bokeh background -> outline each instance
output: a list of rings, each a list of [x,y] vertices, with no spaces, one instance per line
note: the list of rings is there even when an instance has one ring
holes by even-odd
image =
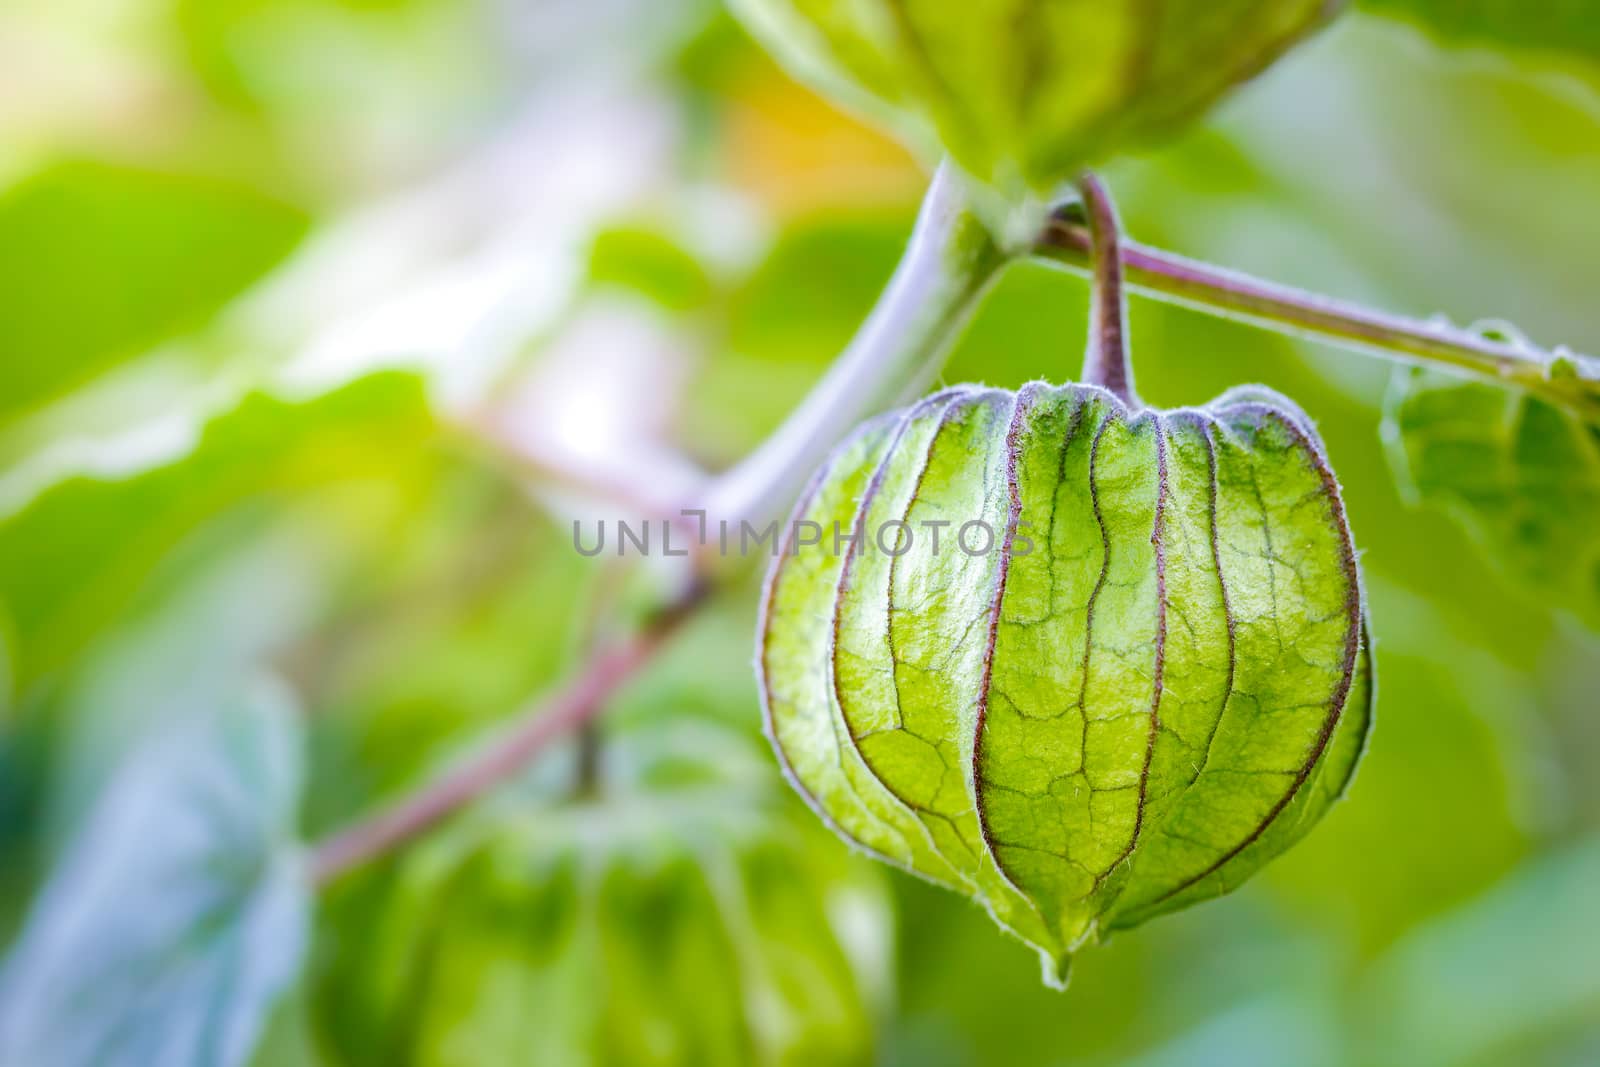
[[[0,11],[0,935],[13,949],[1,995],[53,981],[112,944],[23,937],[50,881],[82,849],[152,855],[210,793],[111,821],[95,815],[135,754],[233,706],[267,674],[303,732],[303,792],[288,822],[311,839],[417,782],[570,670],[615,600],[616,574],[572,551],[573,480],[665,500],[749,450],[788,411],[848,338],[900,254],[926,175],[904,150],[786,79],[715,4],[692,0],[9,0]],[[1237,381],[1261,380],[1293,396],[1318,420],[1344,487],[1368,582],[1380,669],[1379,725],[1352,794],[1307,841],[1233,896],[1145,926],[1079,958],[1069,993],[1042,988],[1034,959],[967,902],[896,873],[867,870],[794,810],[762,749],[750,659],[756,579],[722,595],[626,693],[607,720],[608,754],[669,725],[686,766],[721,751],[691,732],[704,727],[754,758],[714,760],[766,813],[753,835],[691,812],[687,824],[744,863],[754,911],[811,877],[855,887],[859,906],[824,937],[796,918],[784,954],[835,939],[844,957],[801,968],[782,1002],[831,1015],[829,1042],[792,1062],[912,1065],[1590,1065],[1600,1060],[1600,644],[1580,624],[1519,591],[1449,516],[1409,505],[1393,479],[1379,426],[1389,364],[1135,299],[1134,352],[1141,393],[1157,404],[1200,403]],[[1202,258],[1405,313],[1506,318],[1546,342],[1600,351],[1600,80],[1570,60],[1439,46],[1408,26],[1360,14],[1337,23],[1173,145],[1107,168],[1136,237]],[[150,1057],[148,1064],[512,1064],[762,1062],[756,1045],[678,1045],[673,1033],[760,1029],[727,960],[565,941],[550,932],[587,892],[561,860],[452,863],[461,830],[337,884],[315,908],[309,959],[246,1060]],[[1083,282],[1043,266],[1019,266],[988,297],[945,375],[1008,386],[1076,371],[1086,330]],[[554,853],[619,854],[621,897],[591,915],[642,942],[678,924],[724,925],[692,891],[626,896],[661,868],[628,866],[682,826],[573,820],[570,795],[528,784],[467,823],[572,826]],[[103,931],[137,941],[178,888],[102,874]],[[111,979],[71,1008],[86,1029],[161,996]],[[805,852],[751,872],[747,849],[777,826]],[[752,925],[756,941],[786,938],[788,903]],[[532,777],[558,777],[574,753],[561,749]],[[232,981],[221,971],[195,980],[198,999]]]

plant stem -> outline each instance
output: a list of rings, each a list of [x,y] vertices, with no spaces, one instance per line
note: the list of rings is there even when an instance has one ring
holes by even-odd
[[[1550,352],[1443,323],[1393,315],[1260,279],[1123,239],[1123,260],[1130,287],[1152,297],[1291,334],[1409,361],[1452,366],[1516,386],[1592,418],[1600,417],[1600,360],[1587,356]],[[1057,213],[1034,250],[1037,257],[1085,274],[1090,270],[1093,238],[1088,226]]]
[[[1087,216],[1090,239],[1089,259],[1092,288],[1089,338],[1082,375],[1083,381],[1101,386],[1131,406],[1139,406],[1133,390],[1133,374],[1126,327],[1127,316],[1121,224],[1112,197],[1094,174],[1084,174],[1079,183]]]
[[[951,343],[981,295],[1009,259],[969,207],[964,182],[947,163],[935,174],[906,252],[883,294],[855,337],[803,401],[767,440],[714,484],[704,505],[710,517],[734,522],[779,514],[793,499],[809,475],[844,434],[867,415],[918,396],[934,381]]]
[[[785,422],[746,459],[713,482],[703,502],[711,521],[762,521],[783,511],[834,443],[867,415],[922,393],[937,375],[948,348],[982,292],[1008,260],[968,208],[962,182],[945,167],[934,177],[907,250],[891,281],[854,340]],[[395,851],[527,766],[554,740],[593,721],[612,695],[650,662],[674,631],[705,601],[719,575],[697,576],[635,635],[600,648],[562,689],[519,714],[511,728],[477,753],[393,804],[338,831],[313,847],[309,871],[314,884],[323,885],[363,863]]]
[[[690,616],[704,595],[703,587],[695,588],[629,638],[595,651],[578,674],[555,693],[520,715],[510,730],[415,792],[329,836],[313,848],[309,866],[312,884],[322,886],[357,866],[388,853],[419,836],[473,800],[520,771],[553,740],[588,723],[604,706],[608,699],[650,661],[669,636]]]

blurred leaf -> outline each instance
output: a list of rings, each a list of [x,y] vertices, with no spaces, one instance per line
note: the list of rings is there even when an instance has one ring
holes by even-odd
[[[1230,1067],[1241,1064],[1293,1064],[1297,1067],[1334,1067],[1341,1063],[1342,1034],[1339,1022],[1326,1000],[1295,991],[1281,990],[1213,1016],[1205,1024],[1156,1049],[1123,1062],[1119,1067]]]
[[[749,573],[740,588],[733,588],[700,611],[674,639],[673,654],[656,659],[616,700],[606,719],[619,727],[646,728],[680,716],[714,721],[727,729],[745,732],[753,741],[761,738],[759,698],[747,655],[741,654],[755,628],[759,593],[759,573]]]
[[[752,447],[784,417],[849,340],[889,276],[910,232],[910,218],[894,214],[862,212],[849,214],[823,213],[799,221],[779,236],[777,244],[750,277],[731,294],[721,326],[721,348],[696,377],[682,422],[694,451],[727,458],[737,457]]]
[[[989,919],[964,900],[919,880],[901,877],[895,883],[901,919],[901,1019],[910,1024],[891,1046],[895,1066],[987,1067],[998,1062],[1045,1067],[1100,1067],[1178,1042],[1199,1026],[1224,1038],[1233,1027],[1219,1024],[1242,1006],[1337,984],[1342,950],[1284,912],[1259,879],[1204,908],[1177,913],[1162,922],[1119,934],[1076,962],[1071,989],[1064,996],[1038,982],[1037,960],[1019,943],[993,937]],[[1233,1049],[1219,1049],[1217,1059],[1192,1058],[1193,1064],[1270,1065],[1300,1061],[1225,1055]],[[940,1050],[938,1058],[922,1054],[924,1042]],[[1196,981],[1197,968],[1208,978]]]
[[[190,175],[157,172],[98,162],[74,161],[55,164],[12,186],[0,199],[0,326],[0,421],[49,400],[166,337],[199,326],[232,297],[286,256],[305,230],[308,220],[300,210],[241,185]]]
[[[1397,370],[1384,426],[1397,478],[1414,501],[1448,511],[1470,530],[1500,569],[1546,603],[1573,611],[1591,627],[1600,628],[1600,430],[1530,395],[1491,384],[1415,370]]]
[[[13,671],[20,690],[61,665],[130,603],[151,571],[183,536],[225,508],[254,496],[282,494],[303,487],[392,470],[431,440],[433,426],[420,380],[408,374],[392,372],[374,375],[318,398],[298,402],[256,392],[205,425],[190,450],[160,465],[118,480],[80,476],[53,486],[16,513],[0,519],[0,600],[13,626]]]
[[[0,1062],[9,1067],[151,1067],[233,1067],[247,1062],[271,1011],[299,971],[306,935],[308,892],[292,837],[301,782],[297,711],[278,690],[263,688],[149,743],[127,761],[38,899],[0,979]]]
[[[348,818],[383,795],[405,786],[465,734],[503,717],[559,678],[581,642],[588,613],[584,601],[596,593],[593,566],[571,549],[571,534],[543,516],[520,485],[512,485],[495,471],[450,469],[430,491],[428,513],[414,517],[403,533],[412,546],[360,601],[331,620],[322,635],[306,644],[325,662],[316,702],[322,711],[312,724],[313,764],[306,825],[315,829]]]
[[[690,311],[702,305],[712,296],[713,286],[706,269],[693,254],[660,229],[639,225],[606,229],[596,236],[590,250],[589,281],[597,285],[615,285],[639,291],[672,311]]]
[[[984,299],[980,310],[953,349],[943,375],[944,382],[981,381],[1015,389],[1034,377],[1054,382],[1070,381],[1078,375],[1081,365],[1081,339],[1087,337],[1087,291],[1077,288],[1075,279],[1063,278],[1059,272],[1026,260],[1007,269]],[[1220,387],[1207,394],[1195,393],[1194,400],[1223,391]]]
[[[1397,945],[1374,968],[1359,1015],[1380,1055],[1368,1062],[1392,1062],[1424,1067],[1531,1062],[1516,1051],[1527,1049],[1530,1037],[1563,1033],[1600,1013],[1600,926],[1594,922],[1594,891],[1600,883],[1600,842],[1592,839],[1524,867],[1500,885],[1454,913],[1420,928]]]
[[[322,1024],[348,1064],[391,1063],[430,1067],[459,1064],[652,1065],[852,1064],[870,1062],[871,1022],[886,984],[888,915],[876,873],[854,859],[794,810],[756,743],[680,718],[649,732],[607,738],[596,792],[572,793],[570,751],[556,752],[529,780],[403,859],[397,875],[352,886],[330,904],[328,944],[338,947],[318,987]]]
[[[1465,898],[1511,869],[1527,850],[1526,831],[1516,823],[1510,770],[1496,731],[1482,719],[1473,685],[1488,671],[1462,672],[1428,655],[1407,654],[1379,640],[1378,657],[1382,706],[1372,748],[1350,797],[1307,842],[1267,875],[1269,891],[1304,920],[1336,930],[1347,953],[1370,953],[1416,923]]]
[[[3,610],[0,610],[0,722],[7,720],[11,712],[11,704],[14,692],[12,655],[10,649],[10,625]]]
[[[911,219],[893,212],[819,213],[788,228],[744,288],[736,295],[730,314],[730,342],[735,349],[761,355],[771,362],[798,364],[807,368],[824,368],[850,338],[889,277],[910,233]]]
[[[309,992],[303,982],[283,998],[269,1020],[264,1033],[258,1043],[254,1057],[249,1061],[253,1067],[324,1067],[325,1062],[315,1044],[315,1036],[309,1024]]]
[[[195,72],[216,96],[230,103],[244,105],[254,104],[248,79],[239,68],[238,55],[241,41],[249,45],[248,32],[253,21],[285,16],[285,12],[298,13],[297,9],[315,10],[319,8],[381,11],[406,6],[411,0],[304,0],[299,3],[268,2],[264,0],[175,0],[173,19],[188,59]]]
[[[1566,54],[1589,62],[1600,60],[1600,10],[1592,0],[1541,0],[1535,4],[1522,0],[1360,0],[1364,10],[1409,21],[1448,42]]]
[[[303,636],[348,583],[349,557],[373,552],[375,537],[353,538],[349,545],[337,541],[346,525],[326,522],[327,501],[313,498],[303,506],[304,514],[248,509],[208,526],[155,575],[135,611],[93,641],[18,723],[19,731],[41,737],[40,777],[47,777],[45,794],[36,804],[41,853],[56,852],[80,830],[119,763],[140,739],[230,702],[240,683],[267,662],[292,664]]]

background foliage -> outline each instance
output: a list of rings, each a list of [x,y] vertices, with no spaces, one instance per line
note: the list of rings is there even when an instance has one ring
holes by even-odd
[[[614,577],[571,552],[568,521],[590,502],[550,488],[548,460],[665,495],[740,456],[783,416],[850,334],[899,254],[924,178],[903,150],[786,80],[721,11],[695,0],[17,0],[0,14],[0,921],[10,951],[0,981],[0,1064],[107,1063],[98,1050],[168,1050],[177,1064],[366,1064],[387,1005],[421,995],[416,1039],[385,1050],[383,1063],[506,1063],[558,1002],[528,993],[519,1012],[394,987],[419,951],[455,989],[518,981],[571,916],[519,855],[518,827],[565,826],[573,753],[565,748],[450,835],[311,898],[298,847],[436,769],[572,666]],[[613,1054],[702,1063],[673,1022],[688,1017],[744,1055],[796,1046],[752,1037],[751,1019],[823,1019],[829,1057],[887,1064],[1590,1064],[1600,1057],[1600,945],[1591,894],[1600,872],[1600,646],[1595,639],[1594,431],[1485,386],[1412,379],[1387,365],[1136,299],[1132,319],[1140,390],[1155,404],[1196,403],[1243,379],[1279,387],[1315,416],[1342,479],[1369,586],[1381,685],[1374,745],[1350,797],[1308,840],[1234,896],[1131,932],[1081,961],[1066,996],[1041,989],[1033,957],[960,899],[896,874],[863,869],[796,814],[770,760],[721,761],[770,815],[750,852],[713,821],[687,819],[643,835],[694,870],[626,850],[610,905],[651,931],[700,922],[688,945],[748,945],[782,996],[662,1001],[647,942],[622,939],[631,963],[565,971],[635,1041],[655,1018],[668,1036]],[[1593,4],[1368,2],[1176,143],[1108,169],[1135,235],[1192,255],[1401,311],[1506,318],[1581,351],[1600,350],[1592,300],[1600,161]],[[658,753],[665,726],[702,728],[758,754],[748,585],[707,609],[607,716],[614,750]],[[1008,273],[957,350],[946,377],[1011,386],[1076,370],[1086,328],[1080,283],[1027,265]],[[709,855],[739,855],[767,917],[737,935],[700,900]],[[858,907],[820,919],[784,896],[791,872],[857,893]],[[645,784],[692,792],[717,749],[694,743],[681,771]],[[474,859],[449,855],[475,834],[503,844]],[[448,935],[387,915],[438,913]]]

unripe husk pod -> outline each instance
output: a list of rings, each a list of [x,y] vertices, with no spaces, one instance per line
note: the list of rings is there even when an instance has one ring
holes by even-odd
[[[1344,5],[1341,0],[997,0],[736,0],[734,9],[795,76],[880,119],[931,160],[947,153],[967,172],[1013,201],[1029,190],[1045,195],[1108,155],[1167,136],[1207,109],[1223,93],[1261,70]]]
[[[1232,390],[1200,409],[1148,410],[1096,385],[1034,383],[1016,391],[961,385],[863,427],[833,453],[796,506],[787,544],[770,571],[757,655],[769,734],[792,782],[826,823],[859,848],[980,901],[1001,925],[1041,951],[1047,982],[1062,984],[1071,953],[1109,932],[1232,890],[1309,830],[1348,786],[1372,720],[1373,684],[1357,561],[1339,488],[1311,422],[1289,400],[1259,386]]]
[[[892,914],[879,871],[846,854],[787,796],[758,743],[680,717],[669,724],[630,729],[606,740],[594,789],[562,800],[571,754],[560,750],[523,781],[404,856],[392,876],[369,883],[357,899],[336,901],[341,950],[316,999],[329,1013],[322,1026],[348,1063],[408,1063],[420,1067],[585,1064],[601,1067],[775,1067],[872,1063],[874,1026],[892,990]]]

